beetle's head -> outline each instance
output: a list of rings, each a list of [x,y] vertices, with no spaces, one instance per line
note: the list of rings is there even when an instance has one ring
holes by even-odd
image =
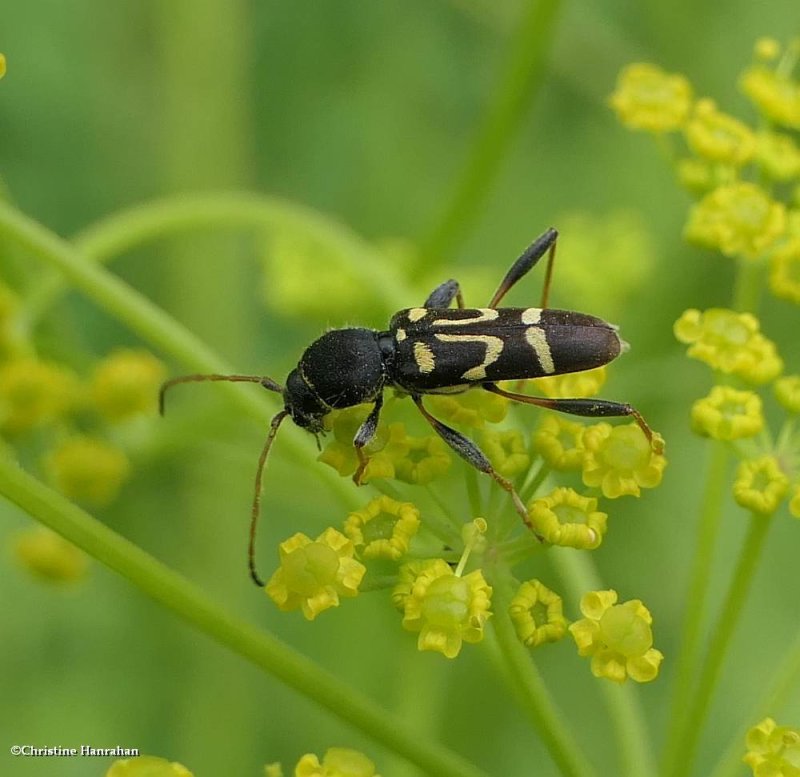
[[[296,368],[288,376],[283,394],[285,408],[296,425],[307,430],[313,434],[319,434],[324,431],[323,418],[330,412],[330,408],[324,405],[303,377],[300,370]]]

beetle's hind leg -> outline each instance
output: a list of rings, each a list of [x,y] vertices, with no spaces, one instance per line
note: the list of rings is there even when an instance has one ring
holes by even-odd
[[[593,418],[629,416],[633,418],[649,441],[654,452],[658,454],[663,453],[663,441],[659,436],[654,434],[651,428],[637,409],[628,404],[606,400],[590,398],[554,398],[538,397],[505,391],[493,383],[485,383],[481,386],[486,390],[512,400],[534,405],[569,414]]]
[[[414,401],[422,414],[441,438],[462,458],[478,470],[489,475],[511,496],[515,509],[521,517],[524,523],[535,535],[540,541],[544,540],[536,531],[531,522],[524,504],[510,481],[501,475],[494,469],[486,456],[474,442],[432,416],[424,406],[420,395],[411,395]]]
[[[540,306],[543,309],[547,308],[558,235],[557,229],[550,228],[533,242],[514,263],[506,274],[492,298],[487,307],[496,308],[509,290],[531,270],[547,252],[548,256],[547,265]]]
[[[424,308],[448,308],[455,297],[457,303],[457,308],[462,309],[465,307],[460,285],[457,280],[451,279],[444,282],[435,288],[428,297],[423,305]]]

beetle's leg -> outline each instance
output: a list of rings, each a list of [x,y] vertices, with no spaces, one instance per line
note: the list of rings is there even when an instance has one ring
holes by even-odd
[[[428,297],[423,305],[424,308],[448,308],[454,298],[457,300],[457,307],[462,310],[465,306],[459,283],[454,278],[444,282],[435,288]]]
[[[353,482],[357,485],[361,485],[363,475],[369,461],[369,457],[364,452],[364,447],[374,438],[378,424],[383,402],[383,395],[379,394],[376,399],[374,407],[357,431],[353,441],[354,447],[358,458],[359,464],[353,476]]]
[[[538,397],[505,391],[493,383],[481,384],[485,390],[498,394],[512,400],[530,404],[569,414],[593,418],[630,416],[634,419],[650,443],[654,451],[659,454],[663,452],[663,442],[660,437],[656,436],[639,411],[629,404],[593,398],[554,398]]]
[[[518,494],[509,480],[497,473],[486,456],[474,442],[432,416],[424,406],[420,395],[411,395],[414,401],[422,414],[441,438],[462,458],[475,468],[489,475],[506,491],[511,495],[514,506],[526,526],[542,541],[542,537],[537,533],[529,519],[526,508]]]
[[[540,307],[547,308],[550,287],[558,233],[554,228],[550,228],[533,242],[513,264],[506,274],[492,298],[487,307],[496,308],[502,299],[511,288],[535,266],[544,254],[548,252],[548,259]]]

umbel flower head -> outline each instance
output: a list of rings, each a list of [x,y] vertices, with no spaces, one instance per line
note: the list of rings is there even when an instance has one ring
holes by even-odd
[[[666,73],[655,65],[646,63],[634,63],[624,68],[619,75],[616,88],[610,99],[610,103],[622,123],[632,129],[641,130],[657,133],[670,132],[681,128],[687,119],[690,110],[692,98],[692,88],[687,79],[680,75]]]
[[[756,151],[756,137],[746,125],[734,118],[719,111],[713,100],[701,99],[695,104],[693,114],[685,127],[685,134],[689,146],[698,156],[713,162],[741,166],[751,160]]]
[[[657,676],[663,654],[652,647],[652,616],[640,600],[631,600],[622,604],[617,604],[617,593],[611,590],[586,593],[581,599],[581,611],[585,617],[569,626],[581,656],[591,656],[591,670],[594,676],[603,677],[621,683],[628,677],[638,682],[649,682]]]
[[[653,488],[660,483],[667,462],[663,454],[657,453],[638,425],[634,424],[615,426],[605,423],[601,423],[586,428],[583,438],[584,454],[582,478],[586,486],[599,487],[606,498],[617,498],[624,495],[640,496],[640,488]]]
[[[484,626],[489,617],[492,591],[479,569],[460,577],[442,558],[413,563],[402,566],[399,573],[400,581],[393,590],[392,600],[403,613],[403,627],[410,631],[419,632],[418,649],[437,651],[449,658],[455,658],[460,652],[463,642],[476,643],[483,639]]]
[[[295,768],[295,777],[380,777],[376,770],[376,766],[367,756],[360,752],[352,749],[334,747],[327,750],[321,762],[315,754],[307,754],[302,757]]]
[[[333,528],[327,528],[314,542],[303,533],[298,533],[279,545],[281,563],[265,587],[265,591],[282,611],[301,609],[306,620],[313,620],[318,614],[331,607],[338,606],[340,597],[355,597],[358,593],[358,589],[367,568],[353,558],[354,545],[345,535]]]
[[[385,558],[396,560],[406,555],[412,537],[416,534],[420,524],[419,511],[412,503],[396,501],[384,494],[370,501],[363,509],[350,513],[344,524],[344,532],[351,540],[363,558]]]
[[[567,621],[563,614],[563,603],[561,597],[537,580],[531,580],[522,583],[509,606],[509,613],[519,639],[528,647],[536,647],[544,643],[558,641],[566,634]]]
[[[800,85],[785,68],[773,64],[780,52],[780,47],[775,41],[762,39],[756,43],[756,56],[760,60],[743,72],[739,85],[741,90],[754,104],[761,114],[774,123],[794,129],[800,129]],[[767,49],[770,53],[770,57],[762,56]]]
[[[771,718],[767,717],[748,731],[746,738],[747,753],[743,758],[744,763],[751,767],[754,777],[800,777],[800,729],[786,726],[780,726]]]
[[[105,777],[193,777],[193,773],[177,762],[170,762],[162,758],[144,755],[134,758],[115,761],[107,771]]]
[[[692,428],[698,434],[720,440],[729,441],[754,436],[764,428],[764,421],[761,398],[753,391],[740,391],[728,386],[714,386],[708,397],[695,401],[691,412]]]
[[[778,461],[775,457],[768,455],[757,459],[742,461],[738,468],[733,485],[733,493],[735,501],[741,506],[758,514],[767,515],[775,512],[788,491],[790,483],[788,477],[782,470]]]
[[[759,385],[775,379],[783,371],[783,363],[773,342],[760,333],[758,318],[748,313],[737,313],[728,309],[712,308],[704,312],[694,309],[686,310],[674,325],[674,334],[679,341],[689,344],[688,356],[704,362],[722,373],[735,375],[750,383]]]
[[[687,240],[701,246],[718,250],[726,256],[755,260],[765,255],[783,235],[786,229],[787,219],[785,205],[774,200],[760,187],[750,182],[738,182],[716,188],[692,208],[684,233]]]

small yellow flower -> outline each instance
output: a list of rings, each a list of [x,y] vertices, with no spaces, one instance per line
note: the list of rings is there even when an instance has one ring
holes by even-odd
[[[768,455],[752,460],[747,460],[740,463],[733,484],[733,493],[735,501],[741,506],[754,512],[764,515],[769,515],[777,509],[789,489],[789,480],[786,474],[782,471],[778,462],[773,456]]]
[[[757,148],[756,157],[758,162],[770,178],[777,181],[787,181],[800,175],[800,150],[790,135],[769,131],[761,131],[757,137]]]
[[[355,597],[358,593],[358,588],[367,569],[354,558],[354,544],[343,534],[332,528],[328,528],[314,541],[299,532],[279,545],[281,563],[265,587],[265,591],[282,611],[301,609],[306,619],[311,620],[325,610],[339,605],[339,597]]]
[[[481,447],[496,471],[506,478],[512,478],[528,469],[530,462],[530,457],[527,451],[523,434],[516,430],[495,431],[485,430],[481,438]]]
[[[20,532],[14,541],[14,553],[18,561],[35,576],[48,582],[63,583],[74,583],[84,578],[88,568],[88,558],[80,549],[56,533],[43,527],[36,527]]]
[[[546,463],[554,469],[562,471],[578,470],[582,468],[584,455],[583,436],[586,427],[581,423],[569,420],[559,415],[549,414],[543,417],[537,429],[533,434],[532,445],[534,451],[540,454]]]
[[[800,237],[794,237],[772,252],[769,281],[771,290],[775,296],[800,305]]]
[[[783,368],[783,363],[774,344],[760,333],[758,320],[750,313],[738,313],[725,309],[713,308],[703,312],[693,309],[685,311],[673,327],[677,340],[689,344],[688,356],[704,362],[722,373],[735,375],[751,383],[762,384],[771,381],[780,374]]]
[[[129,759],[117,760],[111,766],[106,773],[105,777],[193,777],[193,773],[177,762],[170,762],[162,758],[147,755]]]
[[[307,754],[302,757],[295,768],[295,777],[381,777],[377,774],[375,764],[361,752],[351,749],[334,747],[327,750],[321,762],[315,754]]]
[[[506,417],[509,400],[499,395],[490,392],[478,390],[471,390],[456,394],[431,395],[426,401],[429,405],[432,413],[443,420],[464,426],[481,429],[487,423],[498,423]]]
[[[385,558],[396,560],[407,554],[410,541],[417,532],[420,524],[419,511],[412,503],[395,501],[384,494],[371,500],[363,509],[350,513],[345,522],[344,531],[360,554],[366,558]]]
[[[77,382],[75,376],[65,368],[57,364],[26,357],[7,362],[0,367],[0,427],[7,433],[16,434],[61,418],[70,410],[75,401]]]
[[[531,580],[522,583],[509,606],[509,613],[519,638],[527,647],[536,647],[545,643],[558,641],[565,636],[568,623],[563,614],[563,603],[561,597],[537,580]]]
[[[789,413],[796,414],[800,414],[800,374],[782,377],[775,381],[774,388],[775,394],[779,402]]]
[[[274,763],[264,765],[264,777],[284,777],[282,766],[278,761]]]
[[[613,427],[606,423],[600,423],[585,429],[583,440],[585,450],[582,477],[584,484],[591,487],[599,487],[605,497],[614,499],[624,495],[640,496],[640,488],[652,488],[660,484],[667,461],[662,453],[656,453],[638,425],[634,424]]]
[[[754,48],[754,54],[756,58],[766,62],[776,60],[780,55],[781,51],[781,47],[779,42],[772,38],[766,37],[757,38]]]
[[[785,206],[780,202],[773,200],[765,191],[755,184],[747,182],[738,182],[728,185],[720,186],[710,192],[699,202],[692,207],[684,232],[685,238],[691,242],[707,248],[717,249],[729,257],[741,256],[746,259],[755,260],[767,253],[785,232],[787,220]]]
[[[748,731],[746,738],[747,752],[742,761],[751,767],[754,777],[800,777],[800,729],[786,726],[778,726],[772,718],[767,717]]]
[[[717,183],[713,167],[706,160],[694,158],[683,158],[677,162],[677,175],[679,183],[690,192],[697,195],[703,195],[713,188]]]
[[[760,64],[747,68],[740,81],[740,87],[743,92],[767,118],[778,124],[794,129],[800,129],[800,85],[785,75]]]
[[[618,597],[614,590],[590,592],[581,598],[581,611],[585,617],[569,626],[581,656],[591,656],[591,672],[598,678],[603,677],[619,683],[629,677],[636,682],[650,682],[657,676],[664,655],[653,647],[652,616],[640,600],[631,600],[622,604],[616,604]]]
[[[580,495],[571,488],[560,487],[551,492],[548,496],[531,500],[528,506],[529,518],[539,534],[549,543],[583,549],[594,549],[600,545],[607,528],[607,514],[597,510],[598,500]]]
[[[93,376],[90,388],[91,399],[101,414],[110,421],[120,421],[144,412],[155,412],[158,389],[165,377],[166,371],[164,365],[150,353],[142,350],[120,349],[110,355],[97,366]]]
[[[44,458],[45,467],[58,490],[66,496],[77,501],[100,507],[105,506],[113,502],[122,486],[129,476],[131,468],[130,462],[123,451],[100,439],[86,436],[76,436],[66,440]]]
[[[739,391],[727,386],[715,386],[707,397],[694,402],[691,413],[692,427],[697,434],[719,440],[729,441],[756,435],[763,429],[764,425],[762,402],[759,396],[751,391]]]
[[[396,476],[400,481],[416,484],[426,484],[445,474],[450,468],[452,461],[447,444],[437,435],[430,435],[423,437],[408,436],[404,433],[402,437],[397,438],[396,452],[393,458]]]
[[[597,396],[606,381],[607,371],[605,366],[579,372],[538,378],[532,381],[533,386],[547,397],[554,398],[581,398]]]
[[[713,162],[741,166],[751,160],[756,150],[756,139],[753,133],[746,125],[734,118],[718,110],[713,100],[701,99],[695,105],[693,114],[684,129],[689,147],[699,156]]]
[[[795,486],[793,494],[789,502],[789,510],[792,516],[800,519],[800,485]]]
[[[681,75],[669,74],[654,65],[646,63],[634,63],[624,68],[619,75],[616,88],[610,99],[610,104],[617,114],[620,121],[629,128],[657,133],[673,131],[679,129],[684,123],[689,113],[692,97],[692,88],[687,79]]]
[[[418,649],[437,651],[449,658],[455,658],[461,649],[463,642],[476,643],[483,639],[484,625],[490,616],[491,590],[479,569],[463,576],[457,576],[452,568],[442,559],[434,559],[420,564],[408,565],[406,569],[401,568],[400,580],[393,593],[393,602],[404,610],[403,627],[410,631],[419,632]]]

